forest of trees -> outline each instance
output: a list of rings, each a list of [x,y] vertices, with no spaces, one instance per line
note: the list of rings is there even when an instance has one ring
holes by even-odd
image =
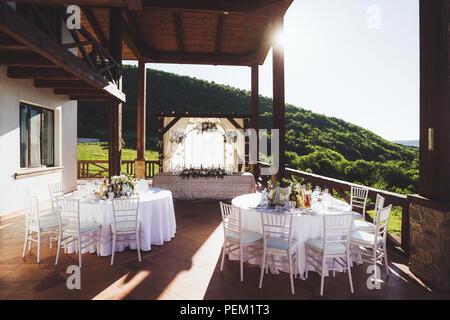
[[[400,193],[410,193],[417,192],[418,178],[418,148],[409,147],[390,142],[363,128],[333,117],[329,117],[287,104],[286,109],[286,155],[289,167],[352,182]],[[157,120],[154,114],[162,111],[214,113],[227,113],[250,114],[250,92],[194,78],[148,69],[147,74],[147,148],[156,150]],[[80,101],[78,111],[78,137],[107,139],[107,103]],[[136,126],[137,68],[132,66],[124,66],[123,85],[128,100],[123,105],[123,135],[125,143],[128,147],[134,147],[136,143]],[[260,96],[260,128],[267,129],[272,128],[272,100],[266,97]]]

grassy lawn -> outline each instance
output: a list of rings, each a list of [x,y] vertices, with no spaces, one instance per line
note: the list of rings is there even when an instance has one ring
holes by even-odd
[[[101,142],[97,143],[77,143],[77,160],[108,160],[108,142]],[[135,160],[137,156],[137,151],[133,149],[122,148],[122,160]],[[94,174],[108,169],[108,163],[102,163],[101,167],[90,165],[89,170],[90,173]],[[147,160],[158,160],[158,154],[156,151],[146,150],[146,156]],[[122,172],[126,173],[126,164],[122,164]],[[155,165],[155,172],[157,172],[159,166]],[[107,175],[106,173],[102,173],[103,177]]]
[[[101,142],[97,143],[77,143],[77,160],[108,160],[108,142]],[[122,160],[135,160],[137,155],[137,151],[132,149],[127,149],[123,148],[122,151]],[[147,160],[158,160],[158,154],[156,151],[146,150],[146,156]]]

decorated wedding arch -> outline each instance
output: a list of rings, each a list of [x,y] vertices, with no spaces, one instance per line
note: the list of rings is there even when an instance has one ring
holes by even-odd
[[[221,168],[230,172],[243,172],[247,166],[243,165],[248,157],[248,153],[246,145],[246,138],[242,131],[248,128],[250,115],[224,114],[173,113],[160,113],[157,115],[159,119],[159,149],[160,172],[180,172],[186,168]]]

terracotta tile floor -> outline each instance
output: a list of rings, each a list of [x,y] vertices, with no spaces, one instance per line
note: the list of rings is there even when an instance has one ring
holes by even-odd
[[[311,272],[308,280],[295,279],[295,295],[290,294],[288,274],[265,276],[263,288],[258,290],[259,271],[258,267],[245,265],[244,283],[239,282],[239,264],[235,261],[226,261],[223,273],[220,272],[220,256],[223,233],[218,202],[176,202],[177,232],[176,237],[162,246],[153,246],[151,251],[142,253],[142,262],[138,263],[136,251],[126,250],[116,255],[116,266],[110,266],[110,257],[98,257],[94,254],[84,254],[81,275],[81,290],[69,290],[66,286],[66,268],[72,264],[77,264],[76,254],[67,255],[62,252],[60,265],[54,266],[56,250],[43,247],[41,254],[41,264],[36,264],[36,246],[22,258],[24,230],[24,216],[4,221],[0,227],[0,299],[253,299],[319,299],[320,276]],[[391,252],[389,253],[391,276],[387,279],[383,271],[382,277],[384,281],[380,290],[368,290],[366,286],[366,265],[360,265],[352,268],[355,292],[352,296],[349,291],[347,274],[337,273],[335,278],[326,278],[324,298],[335,299],[450,299],[449,293],[438,292],[427,288],[408,271],[406,259]]]

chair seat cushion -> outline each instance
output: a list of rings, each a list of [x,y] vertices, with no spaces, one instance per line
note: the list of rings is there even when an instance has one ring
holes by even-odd
[[[271,251],[284,252],[288,252],[288,242],[287,240],[267,239],[267,243],[266,244],[267,250]],[[290,248],[291,252],[296,250],[298,243],[295,239],[291,239],[291,246]]]
[[[376,225],[370,222],[362,220],[355,220],[354,223],[356,229],[359,230],[368,232],[372,233],[375,232],[376,228]]]
[[[120,221],[122,222],[117,222],[116,225],[113,223],[111,225],[111,229],[114,234],[116,231],[119,233],[129,233],[136,232],[136,222],[134,221]],[[138,224],[138,229],[139,227],[139,222]],[[116,229],[117,226],[117,230]]]
[[[336,255],[345,254],[346,252],[346,247],[344,244],[340,243],[327,243],[325,247],[326,247],[325,254],[332,255]],[[306,242],[307,246],[314,250],[318,252],[323,253],[324,249],[323,248],[323,239],[311,239]]]
[[[100,228],[101,226],[99,223],[95,222],[80,222],[80,233],[85,233],[93,231]],[[78,233],[77,227],[75,224],[71,224],[71,225],[65,227],[64,230],[65,233]]]
[[[362,214],[354,211],[352,211],[353,217],[354,215],[354,220],[360,220],[364,218]]]
[[[59,228],[59,221],[57,217],[51,216],[43,216],[45,217],[40,217],[40,226],[41,230],[44,230],[55,229]],[[34,231],[38,231],[37,228],[37,224],[35,225],[30,226],[30,229]]]
[[[351,242],[358,245],[367,246],[373,247],[375,244],[375,235],[371,233],[366,232],[357,230],[358,231],[354,231],[351,235]],[[383,243],[383,239],[381,237],[377,236],[378,244],[379,245]]]
[[[246,244],[258,241],[262,239],[262,234],[248,230],[243,229],[242,231],[241,229],[241,239],[242,243]],[[238,242],[240,241],[239,234],[240,233],[234,232],[229,232],[227,235],[227,239],[234,242]]]

